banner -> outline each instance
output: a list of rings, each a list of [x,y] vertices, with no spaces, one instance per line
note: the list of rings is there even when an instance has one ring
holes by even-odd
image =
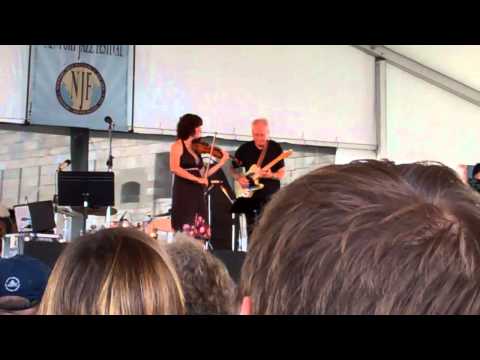
[[[128,105],[131,104],[129,86],[129,67],[130,45],[33,45],[32,50],[29,111],[28,118],[31,124],[87,128],[97,130],[105,130],[109,127],[104,120],[107,116],[112,118],[115,124],[114,131],[128,131],[131,124],[129,117]]]

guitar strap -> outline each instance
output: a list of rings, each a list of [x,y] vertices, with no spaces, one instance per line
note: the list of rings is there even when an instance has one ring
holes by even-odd
[[[266,155],[269,143],[269,140],[267,140],[266,144],[262,150],[262,152],[261,152],[257,162],[256,165],[259,168],[261,168],[261,165],[264,160],[264,159]]]

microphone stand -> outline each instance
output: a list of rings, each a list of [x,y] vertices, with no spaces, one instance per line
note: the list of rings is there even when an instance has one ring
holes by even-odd
[[[56,170],[55,179],[55,193],[53,199],[54,207],[56,212],[58,205],[58,180],[59,174],[62,170],[63,172],[63,167],[66,166],[70,165],[70,160],[66,160],[60,164],[59,165]]]
[[[106,163],[108,171],[109,172],[111,172],[113,167],[113,158],[114,158],[112,154],[112,132],[114,125],[113,119],[108,122],[109,148],[109,154],[108,159]],[[111,224],[111,207],[109,206],[107,207],[106,216],[106,227],[110,228]]]
[[[113,121],[112,121],[108,123],[109,125],[108,129],[109,139],[109,156],[107,161],[106,164],[109,172],[112,171],[113,165],[113,159],[114,157],[112,155],[112,131],[114,126]]]
[[[55,230],[55,232],[58,236],[58,224],[59,220],[58,215],[58,178],[60,170],[60,166],[58,166],[55,176],[55,193],[53,197],[54,218],[56,232]]]
[[[54,217],[55,226],[58,222],[58,210],[59,206],[58,189],[58,181],[59,173],[63,171],[64,166],[68,166],[72,163],[71,162],[70,160],[66,160],[57,167],[55,177],[55,193],[53,197]],[[56,228],[56,232],[58,236],[58,230],[56,226]],[[65,239],[65,235],[64,233],[64,237]]]

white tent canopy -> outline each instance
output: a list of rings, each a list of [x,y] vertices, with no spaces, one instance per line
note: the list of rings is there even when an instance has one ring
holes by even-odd
[[[27,85],[28,81],[28,45],[0,45],[0,122],[23,123],[26,117]]]
[[[135,132],[150,132],[174,133],[178,119],[183,113],[191,112],[199,114],[205,120],[204,132],[210,133],[217,132],[224,138],[250,138],[250,122],[257,117],[265,117],[271,120],[271,136],[277,139],[283,139],[294,143],[325,144],[335,146],[339,143],[352,143],[374,148],[376,144],[374,116],[374,58],[350,46],[241,46],[137,46],[135,73]]]
[[[199,113],[205,120],[204,133],[218,133],[219,137],[243,140],[249,138],[249,122],[255,117],[268,117],[271,121],[271,134],[274,138],[295,143],[338,147],[338,161],[346,161],[360,157],[375,157],[375,150],[378,145],[375,108],[376,100],[374,56],[368,55],[352,46],[136,46],[134,112],[134,128],[136,132],[167,134],[174,134],[178,117],[187,112]],[[385,69],[385,103],[386,153],[382,155],[396,161],[436,160],[451,165],[477,162],[476,135],[480,133],[479,106],[413,75],[388,63]],[[476,91],[480,89],[480,72],[476,69],[480,57],[480,46],[408,45],[390,45],[386,47],[448,77],[466,85]],[[0,122],[23,123],[26,116],[28,72],[28,45],[2,45],[0,49]]]

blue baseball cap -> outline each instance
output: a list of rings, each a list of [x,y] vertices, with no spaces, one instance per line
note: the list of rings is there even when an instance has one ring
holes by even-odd
[[[38,259],[24,255],[18,255],[11,258],[0,258],[0,298],[6,296],[18,296],[29,300],[31,307],[40,302],[47,284],[51,269]]]

